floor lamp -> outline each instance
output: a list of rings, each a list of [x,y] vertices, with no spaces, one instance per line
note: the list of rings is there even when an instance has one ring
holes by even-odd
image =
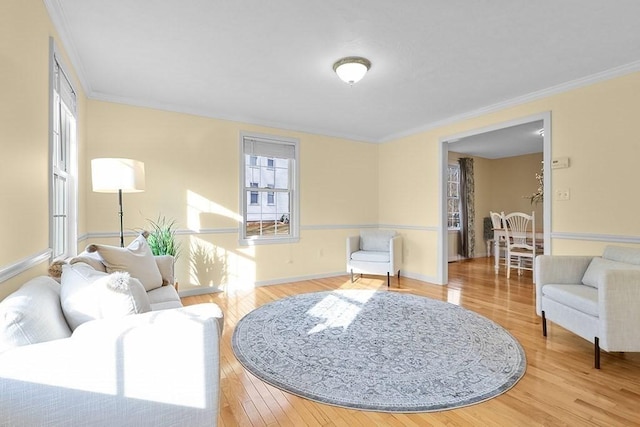
[[[136,160],[120,158],[98,158],[91,160],[92,178],[92,187],[94,192],[109,193],[118,193],[120,225],[120,246],[124,248],[123,218],[122,193],[142,192],[145,188],[145,180],[144,163]]]

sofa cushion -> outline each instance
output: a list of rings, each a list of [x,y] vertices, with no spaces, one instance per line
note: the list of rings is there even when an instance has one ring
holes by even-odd
[[[0,304],[0,353],[14,347],[59,339],[68,337],[72,334],[62,312],[59,295],[61,286],[54,280],[45,276],[40,276],[29,281],[16,291],[5,298]]]
[[[155,259],[151,251],[145,238],[141,234],[125,248],[116,247],[107,245],[93,244],[87,247],[87,252],[98,252],[102,258],[106,267],[107,272],[111,273],[119,271],[126,271],[133,277],[139,279],[147,291],[160,287],[163,283],[163,279]]]
[[[542,286],[542,294],[547,297],[559,303],[570,307],[587,314],[598,317],[599,313],[598,306],[598,290],[593,287],[576,284],[550,284]]]
[[[599,257],[594,257],[587,268],[582,279],[582,283],[585,285],[597,288],[603,279],[605,270],[640,270],[640,265],[632,264],[610,260]]]
[[[390,260],[390,252],[386,251],[387,252],[375,251],[357,251],[351,254],[351,259],[354,261],[362,261],[373,262],[388,263]]]
[[[181,307],[182,305],[180,298],[176,290],[173,286],[168,285],[152,290],[147,293],[149,300],[151,308],[154,311],[164,309]]]
[[[89,265],[98,271],[107,272],[106,267],[102,258],[98,252],[91,252],[83,251],[83,252],[74,257],[69,260],[69,264],[75,264],[81,262]]]
[[[392,230],[361,230],[360,235],[360,249],[364,251],[384,251],[388,252],[390,249],[390,244],[389,242],[392,237],[396,235],[396,232]]]
[[[97,271],[85,263],[77,263],[73,265],[64,265],[62,274],[60,299],[64,316],[73,331],[80,325],[88,321],[96,319],[117,317],[150,311],[150,305],[148,297],[140,281],[132,277],[126,272],[105,273]]]

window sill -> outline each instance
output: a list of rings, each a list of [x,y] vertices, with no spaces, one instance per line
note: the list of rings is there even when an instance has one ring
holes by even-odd
[[[242,246],[252,246],[272,244],[282,244],[299,243],[299,237],[292,237],[270,238],[266,238],[251,238],[239,239],[239,244]]]

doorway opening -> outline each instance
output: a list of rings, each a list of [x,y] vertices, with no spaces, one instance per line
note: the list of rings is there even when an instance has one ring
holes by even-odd
[[[456,240],[450,237],[452,231],[454,236],[459,236],[457,230],[450,230],[451,218],[451,206],[455,206],[455,201],[451,201],[450,163],[456,163],[456,158],[469,157],[477,159],[482,165],[478,168],[477,179],[487,179],[488,170],[496,169],[497,165],[510,163],[510,158],[528,162],[543,159],[539,169],[544,177],[543,186],[543,200],[541,204],[531,204],[530,194],[518,190],[514,183],[518,181],[529,179],[533,188],[537,186],[535,174],[522,176],[522,171],[515,170],[514,179],[492,175],[498,184],[482,183],[480,191],[475,194],[473,200],[480,201],[469,216],[475,235],[475,246],[471,248],[470,256],[487,255],[483,229],[483,218],[489,216],[489,210],[517,210],[525,212],[538,210],[535,223],[543,225],[544,245],[544,254],[550,253],[551,207],[551,112],[546,112],[440,138],[440,203],[441,213],[439,235],[439,245],[438,275],[439,283],[444,284],[448,283],[448,264],[453,253],[452,246]]]

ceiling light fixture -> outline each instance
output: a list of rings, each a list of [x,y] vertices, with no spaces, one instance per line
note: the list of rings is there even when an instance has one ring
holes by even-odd
[[[333,64],[333,69],[341,80],[348,84],[352,85],[362,79],[371,66],[371,62],[365,58],[361,57],[344,57]]]

